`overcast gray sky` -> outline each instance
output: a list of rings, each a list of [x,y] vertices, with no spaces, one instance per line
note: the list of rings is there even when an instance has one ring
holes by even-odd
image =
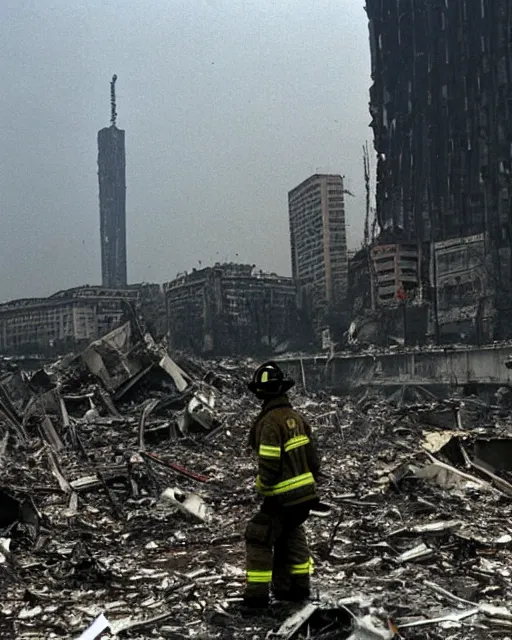
[[[287,208],[287,192],[315,171],[342,173],[356,198],[347,198],[349,246],[359,245],[364,214],[364,189],[361,146],[372,137],[368,127],[369,49],[364,0],[55,0],[1,0],[2,40],[0,110],[0,269],[0,300],[50,294],[62,288],[101,282],[96,131],[110,123],[109,81],[117,73],[118,126],[126,130],[128,281],[169,281],[181,271],[226,260],[249,262],[284,275],[290,274]]]

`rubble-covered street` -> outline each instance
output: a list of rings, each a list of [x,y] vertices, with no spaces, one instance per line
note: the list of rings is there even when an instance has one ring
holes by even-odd
[[[512,423],[507,410],[473,400],[442,402],[424,396],[420,404],[406,405],[404,394],[387,401],[363,395],[359,400],[294,392],[293,401],[312,424],[323,460],[322,499],[332,507],[328,517],[311,517],[307,525],[315,565],[313,601],[305,606],[274,604],[267,616],[241,616],[238,607],[244,583],[244,526],[257,503],[254,490],[255,463],[247,447],[248,428],[259,407],[244,389],[250,363],[206,362],[171,359],[163,348],[128,324],[97,342],[76,358],[67,358],[32,376],[10,370],[0,374],[0,638],[78,638],[95,622],[87,638],[347,638],[365,640],[381,638],[512,638],[512,483]]]

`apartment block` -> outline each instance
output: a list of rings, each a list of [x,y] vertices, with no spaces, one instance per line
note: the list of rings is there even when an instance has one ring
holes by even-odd
[[[194,271],[182,275],[173,281],[164,285],[166,300],[169,340],[172,348],[186,350],[201,354],[233,355],[257,353],[261,351],[271,351],[292,336],[296,319],[296,294],[293,279],[256,271],[253,265],[243,265],[229,263]]]
[[[301,291],[310,291],[313,298],[313,307],[317,315],[340,306],[347,295],[348,273],[343,177],[339,175],[324,175],[316,174],[309,178],[288,193],[292,271],[293,277]]]
[[[379,244],[372,247],[371,251],[377,299],[381,305],[394,305],[401,299],[411,298],[416,294],[419,284],[418,251],[417,245],[409,243],[402,244]]]
[[[136,305],[142,299],[147,300],[150,287],[159,289],[158,285],[133,285],[128,288],[120,290],[106,289],[102,287],[86,286],[61,291],[47,298],[32,298],[11,301],[0,305],[0,352],[5,354],[33,352],[34,353],[69,349],[91,341],[107,333],[118,325],[128,310],[127,305]]]

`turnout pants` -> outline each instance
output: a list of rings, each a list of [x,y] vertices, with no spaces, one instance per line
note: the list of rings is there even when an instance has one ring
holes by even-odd
[[[303,525],[309,514],[310,505],[300,505],[289,507],[276,506],[270,499],[266,499],[261,508],[251,519],[247,526],[245,535],[247,576],[245,597],[254,598],[267,598],[271,584],[274,594],[285,595],[307,594],[309,590],[309,581],[312,570],[312,562],[310,558],[306,536]]]

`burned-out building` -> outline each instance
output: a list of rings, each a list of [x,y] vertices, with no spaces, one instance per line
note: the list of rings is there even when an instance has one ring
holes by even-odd
[[[355,252],[348,264],[348,278],[347,303],[350,307],[352,318],[365,310],[374,308],[373,297],[374,293],[372,289],[373,280],[371,276],[371,257],[369,248],[363,247]]]
[[[126,224],[126,188],[125,165],[125,131],[117,128],[116,121],[115,82],[118,76],[114,76],[111,83],[111,125],[98,131],[98,167],[101,247],[102,273],[102,285],[107,288],[119,288],[127,285]]]
[[[363,247],[354,257],[349,266],[349,294],[348,298],[351,314],[350,342],[385,344],[403,341],[408,344],[423,343],[427,331],[428,309],[422,298],[422,272],[427,269],[429,263],[422,265],[417,245],[413,243],[387,241],[385,232],[381,241],[370,247]]]
[[[131,310],[136,311],[137,307],[150,307],[149,300],[158,300],[160,293],[160,285],[135,285],[119,290],[87,285],[58,292],[46,298],[32,298],[16,300],[0,304],[0,353],[6,354],[41,353],[60,351],[74,348],[100,337],[116,327]]]
[[[258,271],[251,265],[230,264],[221,264],[184,274],[164,286],[166,298],[169,340],[172,348],[186,350],[201,354],[216,354],[223,355],[266,352],[272,352],[281,345],[286,344],[294,334],[297,322],[296,301],[296,290],[292,279]]]
[[[437,314],[440,333],[442,338],[457,341],[473,341],[481,336],[490,335],[494,313],[489,294],[493,292],[486,265],[484,234],[476,234],[462,239],[458,238],[435,243],[435,272],[437,300]]]
[[[418,246],[412,243],[397,244],[385,244],[374,245],[371,250],[372,265],[374,276],[376,299],[382,304],[392,304],[398,299],[405,299],[410,296],[414,296],[419,284]]]
[[[298,288],[302,307],[309,305],[314,318],[319,325],[324,324],[327,314],[341,307],[347,295],[348,271],[343,179],[341,175],[325,175],[315,174],[289,192],[288,196],[292,270],[292,274]]]
[[[448,2],[444,0],[367,0],[366,6],[369,22],[373,85],[369,94],[375,145],[378,156],[377,179],[377,216],[381,229],[401,232],[409,242],[431,244],[459,239],[462,256],[467,237],[483,233],[489,285],[496,291],[495,306],[510,310],[512,296],[510,251],[512,240],[512,35],[511,28],[512,4],[507,0],[489,0]],[[477,296],[474,311],[480,302]]]

